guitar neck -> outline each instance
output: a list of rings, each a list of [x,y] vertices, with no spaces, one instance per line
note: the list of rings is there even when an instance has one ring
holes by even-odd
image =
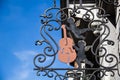
[[[64,36],[62,37],[67,38],[65,25],[62,25],[63,32]]]

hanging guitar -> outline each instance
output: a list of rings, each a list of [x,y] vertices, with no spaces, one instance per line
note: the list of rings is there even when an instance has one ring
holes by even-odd
[[[65,25],[62,25],[63,33],[64,34],[63,38],[59,41],[60,49],[58,52],[58,58],[61,62],[68,63],[73,62],[76,58],[76,53],[74,49],[72,48],[73,44],[73,39],[67,37],[66,32],[66,30]]]

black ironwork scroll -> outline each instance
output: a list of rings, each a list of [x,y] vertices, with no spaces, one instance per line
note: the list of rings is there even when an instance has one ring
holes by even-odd
[[[111,40],[107,39],[110,34],[110,29],[108,25],[107,26],[108,21],[109,21],[107,17],[108,15],[105,10],[101,7],[99,6],[98,8],[97,6],[90,9],[88,9],[81,5],[79,6],[74,5],[74,8],[67,7],[63,8],[60,8],[56,7],[56,0],[54,0],[54,6],[46,10],[45,11],[43,15],[41,15],[41,22],[42,26],[40,28],[40,34],[42,38],[42,40],[37,40],[35,44],[38,46],[44,45],[43,51],[39,54],[34,57],[34,66],[36,67],[33,69],[37,71],[37,76],[47,76],[48,78],[52,78],[52,80],[68,80],[68,78],[72,78],[75,80],[76,80],[79,78],[81,80],[99,80],[105,77],[106,76],[108,76],[108,71],[111,75],[111,77],[113,77],[115,76],[115,72],[117,72],[120,77],[119,68],[119,57],[117,56],[113,53],[108,53],[108,52],[107,48],[103,45],[105,43],[110,46],[114,46],[115,42]],[[57,57],[57,54],[59,49],[58,40],[57,42],[54,36],[52,36],[51,32],[56,32],[61,30],[61,26],[64,21],[64,23],[70,18],[76,17],[77,13],[78,14],[83,16],[81,17],[84,21],[88,22],[88,24],[87,28],[91,30],[93,33],[97,30],[99,34],[95,40],[93,42],[90,48],[91,53],[94,57],[95,61],[98,65],[98,67],[94,67],[94,66],[93,62],[90,61],[93,66],[81,68],[79,64],[78,65],[79,67],[68,68],[54,67],[53,66]],[[104,2],[116,5],[118,6],[118,4],[112,2],[112,0],[103,0]],[[104,61],[108,64],[111,64],[112,62],[112,65],[107,66],[101,63],[103,61]],[[75,32],[68,29],[68,31],[76,35]],[[65,73],[63,74],[59,73],[59,71],[65,71]],[[96,10],[99,12],[96,14],[92,11]],[[66,10],[69,11],[69,16],[66,12]],[[99,23],[95,26],[92,25],[96,23]],[[79,32],[82,29],[75,28],[78,29]],[[79,47],[78,46],[76,42],[75,44],[77,47]],[[76,49],[76,52],[79,52],[79,50],[77,51]],[[84,14],[81,12],[84,11]],[[50,58],[49,62],[47,59],[49,59]],[[82,40],[84,41],[83,37]],[[97,19],[94,18],[97,17]],[[86,31],[85,31],[86,33],[88,32]],[[78,35],[79,36],[83,34]],[[76,37],[74,35],[72,36]],[[87,37],[85,36],[84,36],[85,38]],[[85,63],[86,65],[87,63],[87,62]],[[80,40],[82,39],[77,39]],[[86,44],[85,47],[87,46]],[[97,47],[96,45],[97,43]],[[80,60],[79,58],[78,60]],[[84,62],[84,60],[82,61]]]

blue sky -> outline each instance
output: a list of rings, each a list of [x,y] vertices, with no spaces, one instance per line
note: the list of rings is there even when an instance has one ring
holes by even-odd
[[[36,76],[36,72],[32,70],[34,69],[33,60],[34,56],[38,54],[40,50],[40,48],[34,45],[35,41],[39,39],[41,39],[40,36],[39,32],[41,24],[40,23],[40,17],[39,19],[40,14],[43,14],[44,10],[52,6],[53,0],[0,0],[0,80],[42,80]],[[62,64],[55,63],[55,65],[59,66]],[[44,80],[48,80],[47,77],[45,78],[41,78]],[[59,5],[59,1],[57,4]]]

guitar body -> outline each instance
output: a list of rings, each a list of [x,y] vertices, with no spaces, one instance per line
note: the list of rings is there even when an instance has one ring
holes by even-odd
[[[73,39],[67,37],[66,32],[66,30],[65,25],[62,25],[62,28],[64,32],[64,37],[59,41],[60,49],[58,52],[58,58],[61,62],[68,63],[73,62],[76,58],[76,51],[72,48],[73,44]]]
[[[73,40],[70,38],[62,38],[59,42],[60,48],[68,47],[72,47],[73,45]],[[67,39],[67,43],[66,41]]]
[[[58,53],[58,58],[61,62],[68,63],[73,62],[76,58],[76,53],[74,49],[72,47],[70,43],[73,43],[73,40],[71,38],[67,38],[68,44],[66,46],[65,42],[66,40],[64,38],[60,40],[60,46],[62,46]],[[64,42],[64,43],[63,44],[63,42]]]

